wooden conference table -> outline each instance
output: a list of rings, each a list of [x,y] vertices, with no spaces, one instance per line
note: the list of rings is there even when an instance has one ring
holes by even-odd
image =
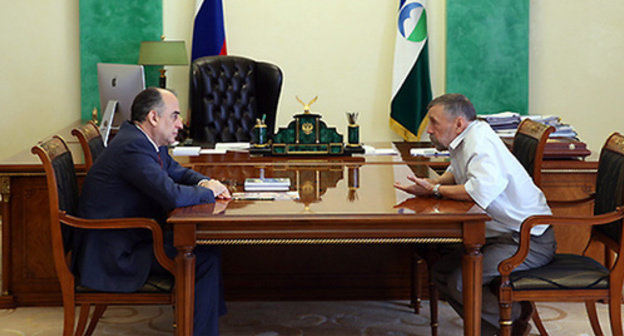
[[[263,244],[298,245],[429,243],[464,243],[465,251],[462,262],[465,306],[464,335],[480,335],[482,257],[479,250],[485,241],[485,221],[490,218],[474,203],[431,198],[416,198],[394,189],[392,185],[394,181],[406,181],[406,175],[427,176],[433,172],[425,163],[408,165],[403,162],[366,162],[362,160],[321,160],[261,161],[256,162],[222,163],[202,162],[190,166],[206,175],[224,181],[233,192],[242,191],[245,177],[290,177],[292,191],[298,191],[300,199],[280,200],[235,200],[175,209],[167,221],[173,225],[175,246],[179,252],[175,260],[177,301],[176,306],[177,335],[191,335],[193,327],[194,281],[194,247],[199,244],[236,245]]]

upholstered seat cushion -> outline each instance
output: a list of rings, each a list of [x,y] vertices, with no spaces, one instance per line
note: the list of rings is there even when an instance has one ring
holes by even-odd
[[[510,277],[512,289],[516,291],[522,290],[551,289],[608,289],[609,271],[599,263],[588,257],[570,254],[557,254],[549,264],[541,267],[525,271],[520,271],[511,273]]]
[[[151,275],[143,286],[134,293],[164,293],[171,292],[172,288],[173,288],[174,280],[172,275]],[[77,286],[76,291],[80,293],[97,293],[102,291],[93,290],[93,289],[82,286]]]

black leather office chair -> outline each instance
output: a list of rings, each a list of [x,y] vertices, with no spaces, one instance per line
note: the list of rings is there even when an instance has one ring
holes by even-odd
[[[237,56],[209,56],[194,60],[191,69],[190,92],[191,117],[190,124],[190,136],[195,142],[206,143],[229,142],[247,142],[252,141],[253,127],[257,119],[262,119],[264,115],[269,141],[274,133],[277,107],[282,83],[282,71],[275,65]]]
[[[61,137],[56,136],[33,147],[31,151],[41,159],[45,172],[48,191],[50,218],[50,231],[54,264],[61,289],[64,311],[64,319],[63,336],[82,335],[87,326],[86,335],[91,335],[108,305],[174,304],[173,279],[174,262],[165,253],[163,243],[163,234],[160,226],[155,220],[146,218],[130,218],[91,220],[76,217],[79,197],[77,180],[71,152]],[[144,286],[136,292],[130,293],[101,292],[76,285],[70,265],[74,228],[87,229],[134,229],[138,228],[150,230],[152,234],[154,255],[161,266],[171,273],[167,275],[151,275]],[[78,323],[75,327],[75,304],[81,305]],[[90,322],[87,328],[91,304],[95,306]]]

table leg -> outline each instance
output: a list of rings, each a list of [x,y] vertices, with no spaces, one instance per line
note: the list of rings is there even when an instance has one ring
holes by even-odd
[[[175,309],[176,325],[175,334],[179,336],[189,336],[193,334],[194,295],[195,279],[195,256],[193,252],[195,245],[195,225],[174,225],[174,245],[178,252],[175,258],[175,289],[176,293],[175,304]]]
[[[463,303],[464,305],[464,335],[480,335],[481,323],[482,287],[482,269],[483,257],[480,250],[481,245],[465,244],[465,252],[462,258]]]

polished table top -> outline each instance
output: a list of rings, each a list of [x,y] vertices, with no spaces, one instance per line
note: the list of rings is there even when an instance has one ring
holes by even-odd
[[[224,182],[232,192],[242,192],[244,179],[250,177],[286,177],[291,179],[291,191],[297,191],[300,199],[267,201],[261,200],[233,200],[229,202],[218,202],[214,204],[204,204],[173,210],[168,221],[172,223],[210,221],[212,229],[218,223],[224,229],[236,227],[237,230],[250,229],[247,225],[251,216],[256,224],[261,221],[270,223],[281,217],[291,223],[295,221],[305,222],[313,217],[317,226],[322,218],[329,223],[350,222],[355,226],[359,226],[374,222],[411,222],[414,214],[429,222],[436,222],[440,215],[455,217],[461,221],[470,216],[481,219],[486,218],[483,211],[472,202],[465,202],[425,197],[417,198],[396,189],[391,185],[396,181],[407,183],[407,175],[427,176],[435,173],[425,165],[410,165],[400,164],[386,165],[361,163],[357,164],[340,163],[336,164],[302,164],[281,162],[269,165],[265,163],[255,165],[241,164],[231,164],[227,166],[205,164],[196,167],[201,173]]]

